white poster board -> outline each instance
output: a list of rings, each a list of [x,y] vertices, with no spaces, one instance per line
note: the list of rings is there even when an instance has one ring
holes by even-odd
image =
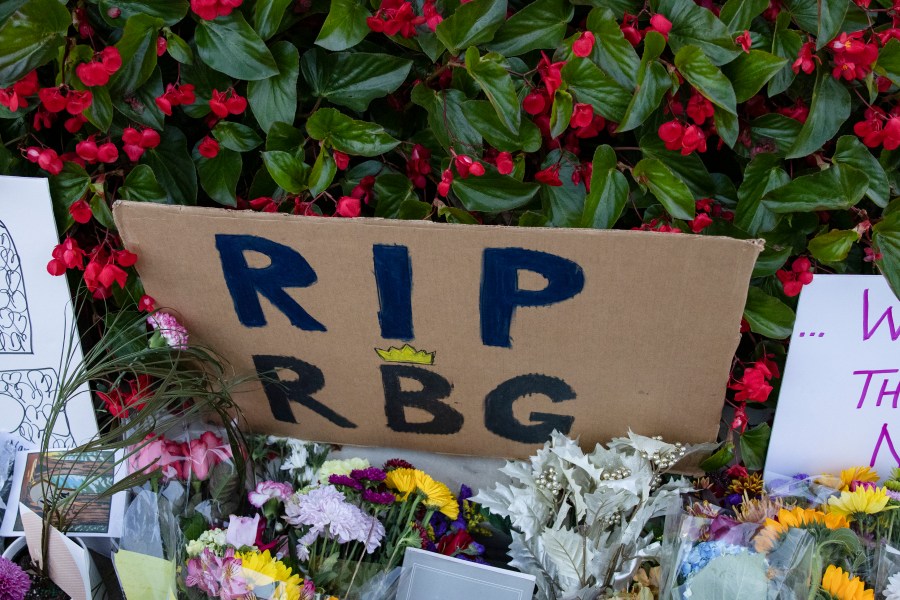
[[[48,411],[56,395],[62,355],[68,344],[73,325],[73,311],[66,277],[54,277],[46,270],[53,248],[59,243],[47,179],[10,177],[0,177],[0,431],[12,433],[32,444],[37,444],[44,433]],[[85,385],[70,402],[52,434],[50,446],[54,448],[71,447],[88,439],[98,431],[89,391]],[[75,349],[75,360],[81,361],[81,347]]]
[[[900,308],[900,303],[882,276],[817,275],[801,293],[766,463],[766,482],[802,473],[814,476],[825,473],[837,474],[843,469],[858,466],[873,466],[884,480],[900,463]]]

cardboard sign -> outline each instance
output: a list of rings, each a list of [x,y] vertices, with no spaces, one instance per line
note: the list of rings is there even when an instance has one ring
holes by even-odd
[[[85,442],[98,431],[88,386],[84,385],[69,399],[52,432],[46,432],[47,414],[56,398],[60,375],[59,370],[64,354],[68,352],[74,326],[71,298],[66,278],[51,276],[47,270],[50,254],[59,241],[47,179],[1,176],[0,181],[0,409],[0,430],[14,434],[29,444],[39,444],[43,436],[50,435],[50,448],[68,448]],[[69,372],[74,371],[82,359],[81,349],[78,345],[71,352],[72,364],[68,365]]]
[[[844,468],[872,465],[884,479],[900,463],[900,303],[882,276],[834,275],[816,275],[813,281],[802,289],[767,458],[766,481],[802,473],[815,476],[825,473],[837,474]]]
[[[527,600],[532,599],[535,585],[535,576],[472,562],[414,548],[408,548],[405,553],[396,596],[396,600],[470,600],[475,598],[497,600]]]
[[[420,449],[453,454],[525,457],[557,428],[591,445],[632,430],[688,443],[714,440],[750,277],[760,244],[726,238],[634,232],[448,225],[428,222],[303,217],[125,202],[115,205],[114,215],[125,246],[139,256],[137,267],[147,291],[162,306],[176,310],[193,336],[222,353],[239,373],[274,373],[237,398],[250,425],[258,431],[327,442]]]

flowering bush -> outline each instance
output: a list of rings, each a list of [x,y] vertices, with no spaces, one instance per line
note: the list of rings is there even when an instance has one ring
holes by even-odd
[[[122,248],[108,207],[118,199],[348,218],[361,216],[534,226],[640,229],[671,233],[763,238],[766,242],[749,293],[726,417],[741,438],[715,459],[725,465],[738,453],[749,467],[759,468],[785,340],[792,330],[795,298],[816,272],[883,273],[900,292],[900,203],[891,199],[898,184],[900,136],[900,12],[889,0],[695,0],[510,0],[333,0],[329,3],[304,0],[19,0],[0,9],[0,169],[4,173],[48,176],[64,241],[48,256],[50,273],[79,272],[92,296],[131,306],[143,297],[132,254]]]

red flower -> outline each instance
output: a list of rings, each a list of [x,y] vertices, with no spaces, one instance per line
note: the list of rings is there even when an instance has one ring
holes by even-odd
[[[750,32],[746,29],[743,33],[736,37],[735,43],[740,46],[745,53],[749,53],[751,49],[752,43]]]
[[[483,166],[481,166],[481,173],[474,172],[475,165],[481,165],[472,158],[466,155],[458,155],[454,157],[454,164],[459,175],[464,179],[468,177],[470,173],[476,176],[483,174],[484,172]]]
[[[579,103],[575,105],[570,122],[573,128],[581,128],[589,126],[592,123],[594,114],[593,111],[593,107],[589,104]]]
[[[426,24],[433,33],[436,29],[437,25],[443,21],[443,16],[438,13],[435,4],[434,0],[426,0],[423,6],[423,15],[426,20]]]
[[[589,31],[586,31],[581,33],[578,39],[573,44],[572,49],[574,54],[579,57],[588,57],[591,53],[593,49],[595,41],[595,37],[593,33]]]
[[[508,152],[501,152],[497,155],[495,163],[499,173],[503,175],[508,175],[514,171],[514,163],[511,154]]]
[[[347,169],[350,159],[348,155],[340,151],[334,150],[333,153],[333,158],[338,169],[343,170]]]
[[[552,63],[545,53],[542,51],[542,57],[538,64],[537,71],[541,76],[548,96],[552,97],[555,93],[562,83],[561,68],[566,64],[564,61]]]
[[[196,99],[193,84],[187,84],[179,85],[175,84],[168,84],[163,95],[155,99],[156,106],[166,115],[172,116],[172,107],[180,105],[189,105],[194,103]]]
[[[691,125],[686,128],[681,142],[682,146],[681,151],[681,155],[688,155],[697,150],[700,152],[706,152],[707,148],[706,141],[706,137],[702,129],[695,125]]]
[[[55,87],[53,88],[43,88],[38,91],[38,95],[41,102],[46,110],[52,113],[56,113],[66,109],[67,105],[67,97],[62,94],[60,88]]]
[[[121,267],[128,268],[134,266],[138,259],[137,255],[123,248],[122,250],[114,251],[113,254],[115,262],[119,264]]]
[[[91,92],[87,90],[80,91],[76,90],[69,90],[66,97],[66,111],[72,115],[78,115],[91,106],[93,97]]]
[[[636,46],[642,41],[642,34],[637,27],[637,16],[626,13],[623,16],[623,21],[620,28],[625,38],[631,45]]]
[[[350,195],[363,201],[367,204],[369,204],[373,196],[373,192],[375,181],[375,177],[371,175],[367,175],[361,179],[359,183],[352,190]]]
[[[110,393],[97,392],[97,396],[101,399],[112,416],[119,418],[128,418],[130,408],[139,411],[145,407],[146,401],[151,392],[152,379],[146,375],[138,375],[136,380],[123,382],[123,385],[110,391]]]
[[[417,25],[425,24],[427,20],[426,16],[416,16],[411,3],[404,0],[382,0],[380,7],[373,16],[366,19],[367,24],[372,31],[384,33],[389,36],[400,35],[405,38],[412,38],[417,34],[416,29]],[[434,22],[436,14],[429,11],[429,17],[436,27],[438,23]]]
[[[242,4],[242,0],[191,0],[190,4],[192,11],[202,19],[207,20],[212,20],[220,16],[227,16],[236,8]]]
[[[798,257],[792,264],[790,271],[784,270],[780,270],[776,272],[776,277],[782,282],[785,295],[789,297],[794,297],[800,294],[803,286],[812,282],[813,278],[811,263],[806,257]]]
[[[887,120],[883,132],[883,147],[887,150],[894,150],[900,147],[900,117],[894,116]]]
[[[769,382],[773,376],[773,374],[764,363],[757,362],[745,369],[740,380],[728,386],[737,392],[735,395],[735,400],[741,402],[749,401],[754,402],[765,402],[773,389]]]
[[[87,122],[86,118],[82,114],[78,114],[67,119],[64,123],[64,127],[69,133],[74,134],[81,130],[82,126]]]
[[[38,92],[39,86],[36,71],[32,71],[20,80],[8,88],[0,89],[0,105],[7,107],[12,112],[16,112],[19,107],[25,107],[29,106],[28,102],[26,98],[35,94]]]
[[[734,416],[731,425],[731,429],[742,433],[746,430],[748,423],[748,419],[746,414],[745,405],[741,404],[735,408]]]
[[[694,233],[699,233],[705,228],[713,223],[713,219],[707,213],[701,212],[695,216],[694,220],[689,221],[689,225]]]
[[[361,213],[361,203],[359,199],[351,196],[342,196],[337,202],[335,213],[338,216],[348,218],[353,218],[358,217]]]
[[[413,149],[407,162],[406,167],[407,176],[417,188],[424,189],[427,182],[426,176],[431,172],[431,163],[430,165],[431,152],[426,148],[420,144],[416,144]]]
[[[93,135],[91,135],[86,139],[76,144],[75,150],[78,156],[91,164],[97,160],[98,148]]]
[[[214,89],[209,104],[212,111],[218,118],[226,118],[229,114],[236,115],[241,114],[246,110],[247,104],[247,100],[236,93],[234,89],[230,89],[225,92],[220,92]]]
[[[72,268],[83,269],[83,261],[85,254],[73,238],[67,237],[63,243],[57,245],[52,252],[53,260],[51,264],[55,261],[61,265],[63,271]],[[50,269],[48,264],[48,270]]]
[[[668,35],[672,28],[672,23],[664,15],[656,14],[650,18],[650,26],[646,31],[655,31],[661,34],[668,41]]]
[[[54,175],[58,175],[63,169],[63,162],[58,155],[55,150],[47,148],[41,149],[35,147],[31,147],[26,150],[26,158],[37,163],[39,167]]]
[[[714,106],[710,101],[695,90],[693,90],[686,108],[686,114],[698,125],[703,125],[706,120],[714,118]]]
[[[863,143],[868,147],[873,148],[879,146],[883,143],[884,139],[883,125],[886,117],[880,109],[874,108],[870,108],[865,111],[865,120],[854,124],[854,132],[858,137],[862,138]]]
[[[443,197],[446,197],[450,190],[453,179],[452,171],[449,169],[447,169],[442,172],[442,181],[438,184],[437,189],[438,194]]]
[[[101,63],[92,61],[77,65],[76,70],[76,74],[82,83],[87,87],[102,86],[106,85],[109,81],[110,75]]]
[[[97,160],[104,163],[114,163],[118,158],[118,149],[112,142],[108,142],[98,146]]]
[[[815,69],[816,63],[820,59],[815,54],[815,44],[812,42],[807,42],[802,45],[797,58],[792,65],[792,69],[795,73],[799,73],[800,70],[807,74],[811,74]]]
[[[198,151],[200,155],[208,159],[215,158],[219,152],[219,143],[213,138],[209,136],[205,136],[198,146]]]
[[[82,199],[79,199],[71,204],[69,208],[69,212],[72,217],[77,223],[84,224],[89,222],[93,216],[90,205]]]
[[[543,95],[539,91],[534,91],[525,96],[523,103],[523,107],[526,113],[533,115],[537,115],[542,113],[546,107],[546,101]]]
[[[156,48],[157,56],[160,57],[166,52],[167,46],[167,41],[165,37],[159,36],[157,39],[157,43]]]
[[[559,173],[561,165],[557,163],[540,171],[535,174],[535,180],[542,184],[555,187],[563,185],[559,177]]]
[[[137,304],[139,311],[144,312],[152,312],[155,308],[155,299],[150,296],[145,294],[140,299]]]
[[[680,150],[685,128],[678,120],[672,120],[661,124],[658,130],[658,135],[663,142],[668,150]]]

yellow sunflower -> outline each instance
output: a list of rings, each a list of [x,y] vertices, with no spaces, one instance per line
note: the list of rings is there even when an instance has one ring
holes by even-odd
[[[459,507],[456,499],[452,493],[446,485],[433,479],[432,477],[425,473],[417,470],[415,475],[416,477],[416,488],[425,495],[424,503],[427,507],[435,509],[442,513],[452,520],[456,520],[459,515]]]
[[[842,470],[840,475],[841,481],[839,491],[849,491],[851,483],[856,482],[878,482],[879,476],[876,471],[867,466],[863,466]]]
[[[398,493],[398,500],[405,500],[410,494],[416,490],[416,475],[419,471],[415,469],[405,468],[399,468],[388,471],[385,481],[386,486]]]
[[[850,574],[845,572],[840,568],[830,564],[826,570],[822,580],[822,590],[836,600],[874,600],[874,590],[865,588],[865,584],[857,577],[851,578]]]
[[[831,530],[849,527],[849,522],[844,516],[834,513],[826,513],[816,510],[796,507],[790,510],[783,508],[779,510],[776,519],[767,518],[762,528],[754,540],[755,549],[759,552],[770,552],[782,535],[792,528],[810,529],[816,527],[824,527]]]
[[[859,487],[854,492],[845,491],[841,493],[840,497],[829,497],[829,513],[842,515],[853,521],[856,515],[867,514],[876,514],[882,512],[887,506],[889,499],[884,488],[877,488]]]
[[[245,552],[236,554],[242,561],[242,574],[252,590],[274,584],[274,590],[268,597],[272,600],[300,600],[301,594],[301,578],[282,562],[271,556],[270,552],[267,550],[263,552]]]

